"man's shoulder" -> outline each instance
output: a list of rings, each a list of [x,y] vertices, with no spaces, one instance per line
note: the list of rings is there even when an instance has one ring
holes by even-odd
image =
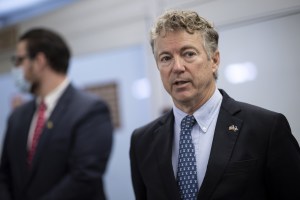
[[[156,132],[161,126],[165,126],[167,123],[168,125],[167,121],[172,120],[173,116],[173,111],[170,111],[166,113],[150,122],[140,127],[136,128],[133,132],[133,133],[132,137],[139,138],[143,138],[152,137],[152,134]]]
[[[223,96],[223,101],[221,107],[231,113],[236,113],[256,115],[278,115],[279,113],[270,109],[264,107],[260,105],[257,105],[247,102],[236,100],[230,97],[227,93],[222,90],[221,91],[221,92]]]
[[[11,115],[18,115],[22,113],[27,113],[28,115],[29,110],[30,110],[34,109],[35,105],[35,99],[32,99],[28,100],[22,104],[12,110]]]
[[[98,103],[102,104],[106,104],[100,96],[96,94],[85,90],[80,88],[75,87],[72,85],[71,85],[66,89],[65,94],[66,96],[70,96],[73,103],[74,102],[75,104],[79,104],[84,107],[85,106],[92,104]]]
[[[236,101],[236,104],[240,107],[241,111],[241,114],[247,115],[252,118],[256,117],[257,116],[262,117],[264,116],[268,118],[274,116],[272,117],[277,116],[282,114],[278,112],[277,112],[259,105],[252,104],[247,102]]]
[[[108,103],[102,100],[99,96],[92,94],[89,93],[80,88],[73,87],[71,84],[64,92],[57,103],[56,107],[63,107],[64,111],[63,115],[67,115],[71,118],[68,119],[72,119],[79,120],[84,119],[90,116],[99,116],[99,114],[103,115],[109,113],[109,108]],[[97,115],[94,114],[97,113]]]

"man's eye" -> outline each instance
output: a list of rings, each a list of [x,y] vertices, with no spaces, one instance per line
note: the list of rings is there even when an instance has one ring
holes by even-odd
[[[196,53],[191,51],[187,51],[189,52],[186,52],[185,51],[184,56],[189,57],[194,57],[192,56],[196,55]]]
[[[171,58],[168,56],[164,56],[160,59],[162,63],[163,62],[166,62],[170,60]]]

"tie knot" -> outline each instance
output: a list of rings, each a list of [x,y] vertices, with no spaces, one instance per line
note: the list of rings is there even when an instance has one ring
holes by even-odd
[[[192,128],[194,125],[196,121],[193,115],[188,115],[186,116],[185,116],[181,122],[181,128],[182,130],[187,129],[192,129]]]
[[[41,111],[45,111],[47,106],[46,105],[44,101],[42,100],[39,105],[38,110]]]

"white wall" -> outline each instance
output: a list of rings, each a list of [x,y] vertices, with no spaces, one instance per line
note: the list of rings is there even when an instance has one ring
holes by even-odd
[[[225,89],[236,99],[261,106],[271,110],[283,113],[289,120],[293,132],[300,143],[300,130],[299,117],[300,109],[299,105],[300,99],[300,95],[299,91],[300,81],[299,76],[300,72],[300,68],[298,60],[300,49],[300,38],[299,40],[300,28],[299,24],[300,18],[300,14],[293,15],[229,29],[220,31],[220,48],[221,54],[220,77],[218,86]],[[255,80],[239,84],[231,84],[225,77],[225,72],[227,65],[239,63],[251,62],[257,67],[257,76]]]

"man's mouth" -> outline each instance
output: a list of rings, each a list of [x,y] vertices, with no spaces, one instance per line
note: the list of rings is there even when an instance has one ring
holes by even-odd
[[[190,81],[175,81],[174,84],[178,86],[181,85],[188,83]]]

